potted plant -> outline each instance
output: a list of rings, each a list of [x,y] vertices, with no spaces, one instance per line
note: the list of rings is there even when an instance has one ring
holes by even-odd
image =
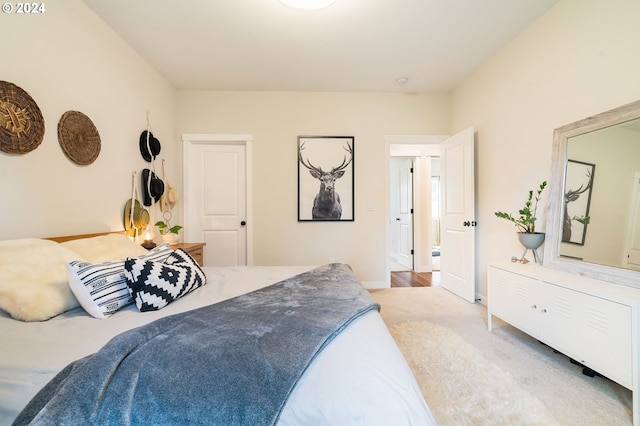
[[[177,225],[171,226],[170,221],[166,219],[156,222],[154,226],[158,226],[159,232],[162,236],[162,240],[171,244],[177,244],[179,237],[179,231],[184,227]]]
[[[535,231],[537,209],[543,190],[547,187],[547,182],[543,181],[535,192],[535,197],[533,189],[529,191],[527,199],[523,208],[518,211],[519,215],[517,218],[505,212],[495,212],[496,216],[513,222],[519,230],[518,237],[521,243],[525,248],[533,251],[535,260],[538,261],[538,256],[536,250],[544,242],[545,234]]]

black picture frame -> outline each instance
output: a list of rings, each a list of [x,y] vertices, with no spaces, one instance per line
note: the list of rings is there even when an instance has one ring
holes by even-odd
[[[595,164],[588,163],[580,161],[568,159],[566,167],[563,224],[561,242],[579,245],[585,245],[587,225],[575,220],[575,218],[583,218],[589,216],[591,198],[595,172]]]
[[[298,136],[297,154],[298,162],[298,222],[317,221],[354,221],[355,217],[354,212],[354,149],[355,141],[353,136]]]

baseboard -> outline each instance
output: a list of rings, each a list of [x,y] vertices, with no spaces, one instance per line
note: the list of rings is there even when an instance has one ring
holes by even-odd
[[[373,282],[370,281],[366,282],[361,282],[364,287],[365,288],[369,290],[377,290],[390,288],[390,283],[375,281]]]

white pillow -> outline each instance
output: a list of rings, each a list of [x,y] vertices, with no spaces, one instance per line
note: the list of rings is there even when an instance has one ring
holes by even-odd
[[[124,272],[124,259],[100,263],[94,263],[83,261],[71,261],[66,264],[69,287],[85,311],[95,318],[104,318],[108,317],[124,306],[133,302],[129,293]],[[162,262],[173,252],[168,243],[164,243],[145,254],[138,257],[139,259]]]
[[[83,259],[81,256],[56,242],[42,239],[28,238],[26,239],[0,241],[0,308],[10,314],[13,318],[24,321],[43,321],[79,306],[67,283],[67,276],[64,263],[76,259]]]
[[[124,259],[128,257],[136,257],[146,254],[147,250],[127,236],[123,234],[110,234],[106,235],[67,241],[60,244],[74,251],[90,262],[103,262]]]

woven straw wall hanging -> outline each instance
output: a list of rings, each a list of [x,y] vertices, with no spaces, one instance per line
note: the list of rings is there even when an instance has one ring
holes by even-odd
[[[31,96],[25,91],[16,85],[12,83],[4,81],[0,81],[0,151],[11,154],[25,154],[37,148],[43,140],[44,132],[44,120],[41,112],[38,106]]]
[[[58,124],[58,139],[61,147],[69,159],[80,165],[87,165],[92,163],[98,157],[101,147],[101,140],[97,129],[89,117],[82,113],[77,111],[67,111],[61,117]]]

